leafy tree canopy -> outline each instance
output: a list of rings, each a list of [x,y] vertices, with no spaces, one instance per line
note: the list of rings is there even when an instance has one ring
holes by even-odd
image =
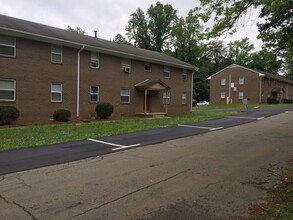
[[[219,36],[226,32],[232,33],[236,31],[236,23],[247,13],[250,8],[260,8],[262,13],[258,16],[263,20],[258,25],[260,33],[259,37],[270,47],[279,51],[286,50],[289,48],[293,48],[293,0],[216,0],[218,1],[210,0],[200,0],[201,5],[204,9],[201,15],[204,21],[208,21],[211,16],[214,16],[214,25],[212,29],[209,33],[209,37]],[[199,7],[198,10],[202,10]]]
[[[65,30],[67,31],[76,33],[84,35],[85,34],[85,30],[83,30],[83,29],[79,27],[73,28],[69,25],[68,26]]]

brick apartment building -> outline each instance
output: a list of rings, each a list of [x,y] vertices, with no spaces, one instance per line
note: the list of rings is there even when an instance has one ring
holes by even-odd
[[[114,108],[111,118],[119,118],[133,116],[137,114],[160,113],[187,113],[191,112],[193,71],[196,67],[164,54],[89,36],[77,34],[60,29],[11,17],[0,15],[0,105],[10,105],[15,106],[19,109],[21,114],[17,123],[46,123],[51,120],[54,111],[63,108],[70,110],[72,115],[72,120],[89,120],[95,116],[95,107],[98,102],[108,102],[113,104]]]
[[[244,99],[248,99],[250,103],[266,103],[268,97],[270,97],[273,90],[279,91],[277,99],[280,101],[283,99],[293,99],[293,81],[287,78],[281,76],[263,72],[247,68],[236,64],[232,64],[208,78],[210,81],[210,104],[226,104],[230,103],[237,104],[241,104]]]

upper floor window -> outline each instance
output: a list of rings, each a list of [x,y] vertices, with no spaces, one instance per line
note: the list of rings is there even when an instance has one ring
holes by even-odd
[[[15,101],[15,80],[10,80],[6,79],[4,80],[0,79],[0,101]]]
[[[62,102],[62,83],[51,83],[51,102]]]
[[[121,88],[120,91],[120,102],[123,103],[130,103],[130,89],[128,88]]]
[[[16,43],[15,37],[8,36],[4,35],[0,35],[0,55],[6,56],[15,57],[16,52],[15,41]]]
[[[122,58],[121,65],[121,71],[125,73],[130,73],[131,71],[131,59]]]
[[[152,68],[151,63],[145,63],[145,71],[147,72],[151,72]]]
[[[244,83],[244,77],[239,77],[239,85],[243,85]]]
[[[51,62],[56,63],[62,63],[62,46],[56,45],[51,45]]]
[[[226,85],[226,80],[227,79],[223,78],[221,80],[221,85]]]
[[[187,70],[183,69],[182,76],[182,80],[185,81],[187,80]]]
[[[182,105],[186,105],[187,101],[187,94],[188,93],[184,92],[182,94]]]
[[[170,74],[171,72],[169,67],[165,66],[164,65],[164,70],[163,74],[165,78],[170,78]]]
[[[165,91],[163,94],[163,104],[165,105],[169,105],[170,103],[170,92],[169,91]]]
[[[91,102],[99,102],[99,86],[91,86],[90,91],[90,98]]]
[[[93,68],[98,69],[99,67],[99,53],[93,52],[91,52],[91,56],[90,67]]]

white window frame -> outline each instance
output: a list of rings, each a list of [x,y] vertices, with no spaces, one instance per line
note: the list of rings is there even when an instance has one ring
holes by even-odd
[[[225,92],[221,92],[220,94],[220,98],[223,99],[227,98],[226,97],[226,93]]]
[[[182,75],[182,79],[183,81],[187,81],[188,77],[187,70],[185,69],[183,69]]]
[[[123,58],[121,60],[121,71],[125,73],[130,73],[131,71],[131,59]]]
[[[162,99],[163,105],[169,105],[170,103],[170,91],[164,91],[163,94],[163,101]]]
[[[61,87],[63,87],[62,83],[56,82],[52,83],[51,84],[51,102],[62,102],[63,97],[61,96],[63,96],[62,93],[63,88]],[[60,94],[60,100],[53,100],[53,94]],[[53,89],[53,85],[60,85],[60,91],[54,90]]]
[[[244,77],[239,77],[239,85],[244,85]]]
[[[0,91],[4,91],[13,92],[13,99],[1,99],[0,97],[0,101],[6,101],[4,102],[8,101],[7,102],[15,101],[16,99],[16,80],[10,79],[0,79],[0,81],[6,81],[13,82],[13,89],[8,89],[0,88]]]
[[[0,35],[0,37],[3,36],[5,38],[12,38],[13,40],[13,44],[8,44],[0,41],[0,46],[4,47],[8,47],[13,48],[13,55],[4,54],[0,54],[0,56],[12,57],[16,57],[16,38],[11,36],[4,35]]]
[[[170,78],[171,72],[170,67],[166,66],[164,66],[164,69],[163,74],[164,78]]]
[[[241,99],[241,101],[244,97],[244,92],[239,92],[238,95],[238,99]]]
[[[51,61],[52,63],[61,64],[63,63],[63,47],[59,45],[52,44],[51,47]],[[52,56],[56,55],[60,56],[60,61],[53,58],[55,57]],[[60,48],[60,52],[58,52],[54,51],[54,48]]]
[[[186,105],[187,103],[187,92],[183,92],[182,95],[182,105]]]
[[[152,72],[152,64],[148,62],[146,62],[145,65],[145,72]],[[149,67],[149,69],[146,68]]]
[[[90,67],[94,69],[99,69],[99,53],[97,52],[91,52],[90,59],[91,59],[90,62]],[[94,56],[95,55],[97,56]]]
[[[121,88],[120,91],[120,103],[130,103],[130,95],[131,93],[130,88]],[[128,101],[124,101],[123,102],[122,97],[128,97]],[[125,92],[126,90],[128,94],[123,93],[123,90]]]
[[[221,84],[222,86],[226,85],[226,78],[222,78],[221,80]]]
[[[95,85],[94,86],[90,86],[90,102],[94,103],[98,103],[99,101],[99,95],[100,91],[99,86]],[[96,92],[92,92],[92,88],[95,87],[97,88],[97,92],[95,93]],[[96,100],[97,98],[96,102],[95,100],[92,100],[92,96],[96,96]]]

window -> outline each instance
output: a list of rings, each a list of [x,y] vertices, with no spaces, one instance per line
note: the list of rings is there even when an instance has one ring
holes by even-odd
[[[170,92],[167,91],[163,93],[163,104],[165,105],[169,105],[170,103]]]
[[[62,46],[56,45],[51,45],[51,62],[54,63],[62,63]]]
[[[165,78],[170,78],[170,68],[166,66],[164,66],[164,70],[163,74]]]
[[[93,102],[99,102],[99,86],[91,86],[90,91],[90,101]]]
[[[151,66],[152,68],[151,64],[152,63],[145,63],[145,71],[147,72],[151,72],[152,69]]]
[[[226,85],[226,80],[227,79],[223,78],[221,80],[221,85]]]
[[[123,88],[121,89],[120,90],[120,102],[123,103],[130,103],[130,89],[128,88]]]
[[[93,68],[98,69],[99,67],[99,54],[95,52],[91,52],[91,56],[90,67]]]
[[[122,58],[122,63],[121,61],[122,68],[121,66],[121,71],[125,73],[130,73],[131,71],[131,61],[130,59]]]
[[[225,92],[221,92],[220,97],[222,98],[220,99],[225,99],[226,95],[225,97]]]
[[[0,80],[0,101],[15,101],[15,80]]]
[[[51,102],[62,102],[62,83],[51,83]]]
[[[182,94],[182,105],[186,105],[187,101],[187,94],[188,93],[184,92]]]
[[[185,81],[187,80],[187,71],[184,69],[182,73],[182,80]]]
[[[243,85],[244,83],[244,77],[239,77],[239,85]]]
[[[15,41],[15,37],[8,36],[2,35],[0,35],[0,55],[6,56],[15,57],[16,52]]]
[[[244,93],[243,92],[239,92],[238,94],[238,98],[241,99],[245,98],[244,97]]]

